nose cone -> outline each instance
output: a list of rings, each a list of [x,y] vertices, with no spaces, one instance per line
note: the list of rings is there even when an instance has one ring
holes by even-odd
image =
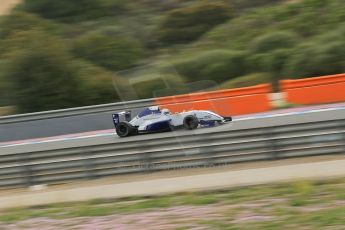
[[[223,117],[225,121],[230,122],[232,121],[232,117]]]

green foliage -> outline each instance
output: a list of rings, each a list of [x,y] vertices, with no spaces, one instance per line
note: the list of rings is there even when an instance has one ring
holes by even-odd
[[[0,24],[0,42],[5,39],[19,32],[30,31],[43,31],[50,35],[57,35],[61,32],[61,28],[58,24],[51,21],[44,20],[36,15],[23,12],[15,12],[1,19]]]
[[[338,41],[334,41],[327,44],[312,43],[308,43],[298,46],[294,49],[285,66],[285,72],[286,76],[298,78],[305,77],[310,77],[317,76],[340,73],[344,72],[345,68],[345,46],[344,42]]]
[[[91,33],[81,37],[75,42],[73,50],[75,54],[79,57],[84,58],[94,63],[109,69],[112,70],[121,70],[129,68],[134,66],[144,55],[144,50],[139,42],[133,39],[126,37],[116,37],[105,34],[99,33]]]
[[[25,0],[11,14],[0,18],[0,106],[18,102],[12,99],[20,94],[14,90],[16,78],[12,77],[12,73],[20,73],[21,65],[28,69],[29,64],[33,65],[32,72],[40,71],[34,63],[42,59],[45,66],[41,70],[46,72],[49,80],[51,71],[56,73],[60,65],[66,65],[72,80],[75,82],[76,95],[83,99],[72,103],[67,101],[66,105],[60,101],[53,107],[52,102],[42,100],[38,103],[50,103],[51,108],[62,108],[74,105],[87,105],[111,102],[118,99],[111,80],[113,71],[131,68],[143,63],[158,63],[153,73],[162,67],[159,63],[172,62],[187,83],[205,80],[215,81],[233,87],[246,86],[271,80],[277,86],[277,82],[283,78],[319,76],[325,74],[345,72],[344,42],[345,32],[345,8],[343,0],[301,0],[288,3],[284,0],[234,0],[230,1],[218,0],[169,0],[165,1],[155,0],[75,0]],[[137,77],[142,83],[135,86],[140,97],[152,97],[152,93],[165,86],[162,82],[144,81],[147,76]],[[182,87],[178,86],[159,93],[168,94],[192,91],[193,87]],[[42,86],[34,80],[29,86],[38,91]],[[49,105],[34,109],[50,109]],[[54,57],[58,64],[53,68]],[[188,44],[182,47],[174,44]],[[29,62],[31,54],[34,60]],[[175,88],[182,88],[178,92]]]
[[[311,196],[315,189],[313,184],[309,182],[305,181],[298,181],[294,183],[292,183],[292,190],[294,194],[294,197],[289,201],[290,205],[295,206],[302,206],[308,204],[309,200],[307,199]]]
[[[13,82],[13,100],[15,104],[20,112],[32,112],[62,108],[74,107],[79,105],[81,101],[81,97],[77,71],[71,63],[72,61],[62,45],[57,39],[49,38],[49,40],[41,41],[41,47],[34,46],[20,52],[12,55],[8,67],[5,77]]]
[[[197,39],[203,34],[215,26],[222,23],[231,18],[231,9],[225,4],[219,2],[205,1],[201,1],[201,3],[197,3],[189,7],[182,8],[171,11],[167,15],[161,24],[158,31],[158,39],[164,44],[174,44],[187,43],[193,41]]]
[[[311,38],[318,35],[332,32],[336,28],[345,20],[345,9],[343,0],[318,1],[310,0],[302,0],[295,3],[277,5],[270,7],[264,7],[251,11],[236,18],[212,30],[202,39],[201,44],[219,46],[235,49],[242,49],[247,48],[250,43],[256,38],[272,32],[285,31],[289,31],[296,34],[300,38]]]
[[[252,86],[265,83],[271,83],[272,81],[272,75],[268,73],[252,73],[254,74],[249,74],[244,76],[238,77],[236,78],[225,82],[220,85],[220,89],[227,89],[245,87]]]
[[[291,54],[291,50],[287,49],[279,49],[274,51],[268,54],[264,60],[263,66],[264,70],[270,72],[274,74],[279,75],[281,74],[285,64],[290,56]]]
[[[256,1],[250,0],[231,0],[232,4],[238,9],[247,9],[261,7],[263,6],[270,5],[282,2],[283,0],[254,0]]]
[[[23,226],[34,218],[50,218],[53,224],[53,219],[66,220],[65,226],[72,228],[75,222],[79,223],[75,217],[85,217],[119,215],[129,215],[136,218],[141,213],[152,213],[156,218],[159,211],[164,213],[159,217],[167,221],[171,221],[168,214],[177,210],[190,210],[184,218],[180,221],[173,220],[176,229],[186,225],[188,230],[192,226],[200,226],[213,229],[279,229],[293,227],[297,229],[342,229],[345,223],[344,215],[345,209],[340,198],[344,193],[345,179],[339,179],[328,181],[323,181],[319,184],[312,182],[306,181],[268,185],[261,185],[215,191],[172,194],[154,197],[135,197],[119,199],[102,199],[85,202],[58,204],[36,207],[11,209],[0,211],[0,221],[4,227],[16,225]],[[196,210],[212,210],[203,215],[203,221],[188,214]],[[251,213],[255,219],[248,220],[243,218],[243,214]],[[256,217],[270,217],[266,219],[256,219]],[[290,200],[298,197],[301,200]],[[218,218],[213,220],[216,213]]]
[[[292,50],[290,49],[278,49],[270,52],[264,53],[254,54],[250,55],[247,59],[248,67],[251,72],[267,72],[273,74],[278,81],[283,74],[283,70],[287,61],[290,57]]]
[[[208,51],[194,57],[179,62],[175,64],[177,71],[185,77],[188,81],[207,80],[212,80],[218,82],[222,82],[242,75],[246,73],[246,65],[245,61],[246,57],[246,52],[234,51],[212,50],[214,51]]]
[[[113,73],[106,70],[97,66],[91,64],[87,62],[80,61],[76,62],[76,66],[80,80],[79,85],[80,83],[81,90],[83,97],[82,102],[81,100],[80,105],[91,105],[109,103],[113,102],[118,100],[118,96],[114,88],[112,80],[113,76]],[[117,82],[121,82],[119,79]]]
[[[61,0],[24,0],[24,9],[30,12],[38,14],[45,18],[54,19],[67,22],[72,21],[79,21],[93,19],[105,16],[112,14],[117,14],[126,9],[125,1],[121,0]]]
[[[140,82],[136,84],[133,85],[134,88],[139,98],[154,98],[154,92],[155,90],[165,88],[164,81],[163,81],[160,79],[156,79],[150,81]]]
[[[284,31],[277,31],[279,32],[274,32],[265,34],[253,40],[253,41],[250,48],[253,53],[265,53],[270,52],[274,50],[293,47],[297,42],[298,40],[296,37],[296,35],[290,32]]]
[[[189,92],[183,91],[185,89],[183,84],[178,77],[177,77],[173,75],[169,76],[164,76],[164,80],[163,78],[158,78],[150,80],[139,82],[135,84],[132,85],[139,98],[152,98],[162,96],[175,95],[181,93],[185,93]],[[169,87],[173,87],[174,88],[169,88]]]

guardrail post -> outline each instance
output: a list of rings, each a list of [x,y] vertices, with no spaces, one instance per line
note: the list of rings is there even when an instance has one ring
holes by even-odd
[[[96,179],[97,177],[94,172],[95,166],[94,159],[89,156],[92,156],[93,154],[93,152],[91,151],[85,153],[82,151],[80,151],[80,153],[84,159],[83,161],[84,163],[85,171],[85,175],[86,179]]]
[[[344,153],[343,153],[345,156],[345,129],[344,131],[345,127],[345,121],[344,119],[340,126],[341,127],[342,137],[343,145],[343,149]]]
[[[275,139],[276,135],[275,134],[275,130],[274,132],[275,127],[268,127],[270,128],[265,128],[263,129],[264,135],[266,138],[267,147],[270,151],[270,155],[271,155],[270,159],[272,160],[276,160],[280,158],[279,155],[279,147],[277,142]]]
[[[151,154],[150,152],[146,152],[142,154],[141,153],[140,162],[140,166],[143,170],[143,172],[150,172],[155,170],[154,168],[154,164],[153,166],[151,158]]]
[[[193,142],[198,144],[197,150],[198,154],[197,154],[199,158],[204,158],[204,160],[198,165],[192,166],[195,167],[202,167],[206,168],[207,167],[211,167],[215,166],[215,161],[213,156],[212,158],[214,151],[214,146],[212,145],[214,142],[214,138],[208,138],[206,139],[205,137],[194,134],[193,137],[194,137],[194,141]],[[207,146],[204,145],[206,144]]]
[[[27,187],[29,187],[33,185],[33,174],[32,169],[29,164],[30,162],[30,152],[26,152],[28,153],[23,153],[18,155],[18,162],[20,166],[21,164],[23,179],[23,185]]]

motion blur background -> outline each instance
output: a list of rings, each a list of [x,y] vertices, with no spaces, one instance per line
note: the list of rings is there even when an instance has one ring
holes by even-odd
[[[255,85],[261,83],[272,83],[275,91],[279,90],[277,82],[282,79],[301,78],[341,73],[345,70],[345,5],[343,0],[222,0],[202,1],[186,0],[135,0],[131,1],[119,0],[80,0],[76,1],[64,0],[0,0],[0,84],[0,105],[2,114],[24,113],[114,102],[121,100],[115,88],[122,88],[121,83],[131,78],[131,86],[136,92],[135,99],[155,97],[154,91],[166,87],[167,82],[182,90],[164,93],[169,94],[185,93],[194,90],[183,88],[184,83],[208,80],[215,82],[218,88],[232,88]],[[170,70],[164,76],[155,78],[152,74],[166,70]],[[145,69],[145,73],[135,70],[139,66]]]
[[[345,0],[338,0],[0,0],[0,229],[160,229],[345,229],[345,213]],[[224,116],[234,116],[233,122],[219,127],[136,136],[125,139],[116,137],[110,114],[128,107],[137,111],[151,105],[162,105],[174,112],[201,108],[214,111]],[[105,105],[63,110],[57,110],[100,104]],[[295,79],[325,76],[302,81]],[[202,91],[208,93],[188,94]],[[51,111],[46,113],[31,112]]]

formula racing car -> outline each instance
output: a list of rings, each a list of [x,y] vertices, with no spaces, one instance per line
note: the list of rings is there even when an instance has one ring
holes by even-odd
[[[160,109],[159,106],[152,106],[141,111],[138,115],[133,118],[131,116],[131,111],[126,111],[122,112],[113,114],[112,116],[117,135],[120,137],[125,137],[137,134],[170,131],[172,131],[180,127],[190,130],[196,129],[199,126],[210,127],[226,123],[232,121],[232,117],[223,117],[215,113],[210,111],[200,110],[194,110],[186,112],[175,113],[171,113],[168,109]]]

